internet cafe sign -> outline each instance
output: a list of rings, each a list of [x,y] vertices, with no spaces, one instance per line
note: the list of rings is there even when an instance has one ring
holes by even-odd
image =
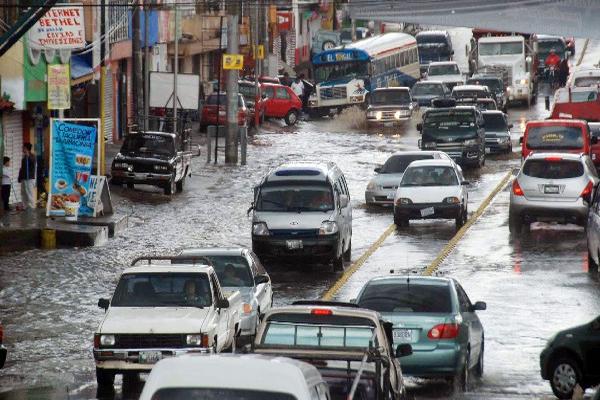
[[[44,16],[39,19],[36,23],[29,31],[29,47],[35,49],[75,49],[84,47],[86,45],[85,36],[85,25],[83,7],[81,4],[57,5],[48,10]]]

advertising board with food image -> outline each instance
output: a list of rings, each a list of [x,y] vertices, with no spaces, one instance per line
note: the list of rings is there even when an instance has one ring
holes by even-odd
[[[88,194],[92,170],[92,163],[96,144],[97,126],[53,119],[51,129],[50,191],[47,212],[47,216],[64,216],[71,219],[76,219],[78,215],[92,215],[92,211],[87,204]]]

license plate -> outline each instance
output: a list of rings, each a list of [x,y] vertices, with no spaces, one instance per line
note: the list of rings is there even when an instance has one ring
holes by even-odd
[[[139,353],[139,363],[146,364],[154,364],[156,363],[162,359],[162,353],[159,351],[143,351]]]
[[[486,147],[485,150],[486,154],[490,154],[491,153],[491,149],[490,147]]]
[[[413,331],[409,329],[394,329],[393,332],[393,338],[394,342],[399,343],[409,343],[413,342]]]
[[[394,123],[392,122],[384,122],[384,127],[393,127],[394,125]]]
[[[329,113],[332,114],[336,114],[337,112],[337,108],[330,108]]]
[[[391,193],[387,195],[387,199],[389,200],[393,200],[395,197],[395,193]]]
[[[545,185],[544,189],[544,193],[547,194],[558,194],[559,192],[559,186],[555,185]]]
[[[303,248],[303,244],[302,240],[287,240],[286,243],[288,249],[292,250],[297,249],[301,249]]]
[[[424,217],[432,215],[435,213],[434,207],[429,207],[420,210],[421,216]]]

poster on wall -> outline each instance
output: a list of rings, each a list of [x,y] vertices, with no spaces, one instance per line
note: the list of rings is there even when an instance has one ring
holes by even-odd
[[[71,120],[52,119],[50,134],[50,191],[46,216],[63,216],[76,219],[78,215],[93,215],[94,211],[87,203],[90,186],[93,160],[100,120],[87,120],[79,122],[75,119]]]
[[[49,64],[47,72],[47,108],[50,110],[63,110],[71,108],[71,93],[70,66],[67,64]]]
[[[66,4],[50,8],[33,26],[29,31],[29,38],[28,45],[34,49],[76,49],[85,47],[86,43],[85,36],[85,23],[83,7],[81,4]]]

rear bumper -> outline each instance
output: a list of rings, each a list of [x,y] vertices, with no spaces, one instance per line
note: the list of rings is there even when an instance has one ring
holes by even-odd
[[[428,203],[424,203],[420,204],[398,205],[394,205],[394,213],[396,217],[402,218],[406,218],[410,220],[415,219],[454,219],[459,217],[461,212],[461,204]],[[421,210],[431,207],[434,207],[434,214],[426,216],[421,216]]]
[[[204,354],[211,353],[213,349],[207,348],[171,348],[167,349],[163,348],[155,349],[100,349],[94,348],[93,353],[96,365],[96,368],[117,372],[122,371],[150,371],[154,364],[148,363],[139,363],[139,352],[150,351],[154,352],[159,350],[162,354],[162,358],[174,357],[189,354]]]
[[[300,238],[294,237],[252,236],[252,247],[254,252],[261,258],[272,258],[276,257],[281,258],[297,258],[305,260],[331,261],[337,257],[339,234],[334,234],[320,237]],[[288,249],[288,240],[302,240],[302,248],[298,249]]]
[[[510,213],[516,216],[526,222],[545,221],[566,222],[571,222],[579,224],[584,224],[587,219],[589,210],[588,205],[580,198],[576,201],[569,202],[565,201],[544,201],[528,200],[521,196],[516,196],[512,195],[510,205]]]
[[[394,201],[393,197],[395,194],[395,189],[387,190],[365,191],[365,200],[368,205],[393,205]],[[392,199],[388,198],[388,196],[392,196]]]
[[[428,351],[414,351],[412,355],[401,358],[402,371],[404,375],[422,377],[441,377],[452,376],[456,374],[460,371],[465,359],[466,353],[460,345],[456,345],[451,348],[439,349]]]

